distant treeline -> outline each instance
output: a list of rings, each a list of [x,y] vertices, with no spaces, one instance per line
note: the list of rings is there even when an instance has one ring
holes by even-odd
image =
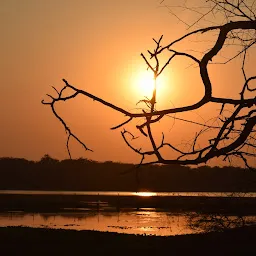
[[[228,167],[223,168],[206,166],[197,168],[193,168],[176,165],[153,165],[143,166],[136,168],[137,165],[111,162],[98,162],[86,159],[68,160],[59,161],[46,155],[39,161],[29,161],[25,159],[9,158],[0,158],[0,190],[11,189],[48,190],[69,190],[100,191],[136,191],[140,190],[157,191],[226,191],[256,191],[256,173],[242,168]]]

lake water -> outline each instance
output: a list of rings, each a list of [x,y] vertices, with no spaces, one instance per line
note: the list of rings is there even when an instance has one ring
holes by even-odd
[[[188,234],[209,231],[203,226],[198,225],[198,218],[203,219],[203,216],[197,215],[194,213],[175,213],[159,211],[156,209],[144,209],[136,211],[135,210],[118,212],[110,211],[99,211],[75,212],[69,213],[65,212],[53,213],[35,213],[13,212],[0,213],[0,226],[4,227],[9,226],[22,226],[48,228],[66,229],[85,230],[93,230],[114,232],[132,234],[140,234],[164,236]],[[256,223],[256,216],[247,216],[245,219],[247,223]],[[229,221],[236,220],[235,216],[229,216]],[[206,218],[206,222],[209,229],[210,222]],[[228,220],[225,217],[226,224]]]
[[[184,215],[172,213],[160,212],[153,209],[143,209],[145,210],[133,211],[112,212],[104,211],[89,211],[81,213],[77,212],[67,213],[30,213],[14,212],[2,213],[0,216],[0,226],[21,226],[38,227],[57,228],[81,230],[93,230],[114,232],[136,234],[159,235],[174,235],[200,232],[200,230],[195,231],[188,227],[188,218]]]
[[[0,190],[0,195],[6,194],[29,195],[87,195],[98,196],[96,195],[105,196],[157,196],[161,197],[180,196],[197,196],[218,197],[255,197],[256,199],[256,192],[131,192],[119,191],[121,192],[115,191],[46,191],[24,190]]]
[[[156,235],[161,236],[178,235],[196,233],[213,230],[217,227],[218,228],[237,226],[245,224],[256,223],[256,216],[248,216],[241,218],[234,216],[208,215],[200,215],[193,212],[173,212],[155,208],[123,209],[118,210],[102,207],[98,209],[83,208],[77,209],[66,209],[62,212],[35,213],[19,211],[7,211],[0,213],[0,226],[20,226],[69,229],[82,230],[93,230],[115,232],[122,233],[137,234]],[[197,193],[193,192],[189,193],[179,192],[163,192],[159,193],[147,192],[104,192],[92,191],[88,192],[78,191],[31,191],[1,190],[0,195],[63,195],[67,195],[111,196],[115,197],[120,196],[144,196],[148,197],[153,196],[165,197],[169,196],[198,196],[221,197],[256,197],[256,193],[209,193],[201,192]]]

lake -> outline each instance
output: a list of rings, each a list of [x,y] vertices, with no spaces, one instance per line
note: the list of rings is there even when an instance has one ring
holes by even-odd
[[[150,196],[167,197],[174,196],[172,197],[181,196],[197,196],[218,197],[255,197],[256,199],[256,192],[133,192],[127,191],[129,192],[123,191],[53,191],[19,190],[0,190],[0,195],[6,194],[29,195],[81,195],[104,196]]]
[[[237,226],[247,224],[256,223],[256,218],[255,214],[250,214],[240,217],[230,214],[197,213],[191,210],[184,210],[184,208],[194,197],[197,202],[201,198],[243,198],[248,199],[252,202],[255,202],[256,193],[215,193],[193,192],[189,193],[177,192],[163,192],[159,193],[151,192],[117,192],[109,191],[105,192],[95,191],[30,191],[8,190],[2,190],[0,193],[1,201],[0,226],[20,226],[69,229],[82,230],[93,230],[135,234],[140,234],[164,236],[196,233],[229,227]],[[153,207],[126,207],[114,206],[108,203],[114,201],[122,202],[123,198],[128,201],[132,199],[132,205],[140,199],[139,203],[147,204],[154,199],[158,200],[163,199],[169,202],[171,197],[179,202],[179,207],[172,209],[168,209]],[[32,208],[37,204],[41,207],[38,211]],[[198,207],[202,208],[201,203]]]
[[[189,234],[209,231],[202,225],[198,225],[199,218],[205,219],[209,229],[214,229],[214,223],[211,224],[207,218],[211,216],[196,215],[196,213],[191,212],[183,213],[165,212],[155,209],[143,209],[139,210],[130,210],[117,212],[113,211],[95,211],[89,210],[82,212],[69,212],[47,213],[38,213],[10,212],[0,213],[0,226],[4,227],[9,226],[22,226],[48,228],[66,229],[85,230],[93,230],[115,232],[121,233],[154,235],[163,236]],[[228,225],[228,222],[239,221],[236,216],[230,216],[223,218],[221,225]],[[256,223],[256,216],[247,216],[243,219],[247,224]],[[220,215],[217,219],[221,220]]]

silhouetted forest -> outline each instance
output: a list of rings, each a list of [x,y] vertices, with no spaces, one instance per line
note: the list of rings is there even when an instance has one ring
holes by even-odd
[[[59,161],[46,155],[39,161],[30,161],[25,159],[9,158],[0,158],[0,189],[18,189],[41,190],[73,190],[96,191],[134,191],[138,190],[161,191],[224,191],[256,191],[256,173],[245,169],[232,167],[203,167],[193,168],[176,165],[153,165],[143,166],[136,168],[137,165],[111,162],[98,162],[86,159],[68,160]]]

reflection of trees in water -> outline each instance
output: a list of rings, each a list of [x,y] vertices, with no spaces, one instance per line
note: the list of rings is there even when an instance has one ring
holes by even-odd
[[[200,230],[205,232],[216,231],[222,231],[226,229],[236,228],[251,224],[251,221],[245,216],[233,216],[225,214],[214,213],[210,214],[203,214],[197,213],[193,212],[195,213],[189,213],[188,216],[188,225],[191,229],[196,230]],[[254,223],[256,220],[256,215],[254,218]]]
[[[75,219],[80,220],[97,216],[98,215],[102,215],[105,217],[111,217],[118,214],[117,213],[116,211],[88,211],[85,213],[70,212],[48,213],[40,213],[40,216],[45,220],[47,220],[52,217],[60,217],[70,219]]]
[[[209,209],[203,214],[202,212],[192,213],[188,214],[188,225],[191,229],[198,230],[206,232],[215,231],[221,231],[234,228],[243,227],[252,224],[256,224],[255,202],[251,203],[253,201],[246,201],[246,197],[250,198],[249,197],[250,193],[246,192],[230,192],[226,193],[226,197],[231,200],[226,200],[221,203],[218,207],[215,207],[217,211],[213,212]]]
[[[60,217],[70,219],[83,219],[95,216],[97,215],[97,212],[89,212],[85,214],[85,213],[55,213],[50,214],[48,212],[47,214],[43,213],[40,214],[42,218],[46,220],[50,218],[51,217]]]
[[[55,215],[44,214],[40,214],[42,218],[46,221],[51,217],[55,217]]]

